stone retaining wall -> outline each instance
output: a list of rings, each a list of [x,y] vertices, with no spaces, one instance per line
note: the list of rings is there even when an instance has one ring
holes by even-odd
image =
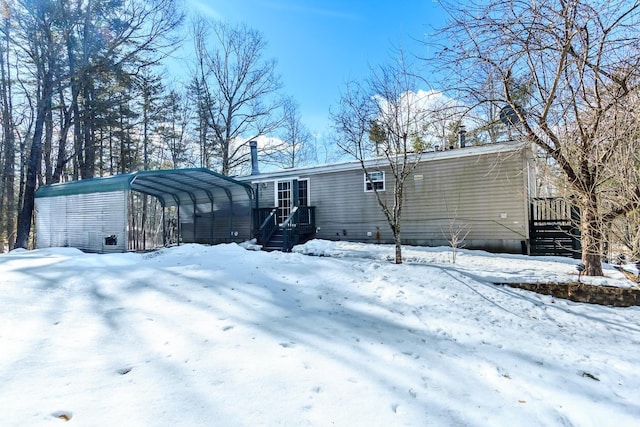
[[[620,307],[640,306],[640,288],[622,288],[607,286],[598,286],[577,282],[569,283],[496,283],[498,284],[528,290],[542,294],[570,300],[576,302],[604,305]]]

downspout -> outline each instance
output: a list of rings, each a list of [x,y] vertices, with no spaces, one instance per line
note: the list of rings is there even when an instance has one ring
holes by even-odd
[[[255,200],[255,210],[252,211],[252,213],[251,236],[257,236],[260,227],[259,220],[260,216],[259,215],[259,208],[260,210],[259,201],[260,194],[259,189],[260,184],[256,182],[255,187],[255,194],[254,192]]]

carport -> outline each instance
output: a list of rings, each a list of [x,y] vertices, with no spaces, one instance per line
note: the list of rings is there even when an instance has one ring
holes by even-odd
[[[210,244],[246,240],[251,236],[251,211],[253,192],[249,185],[219,174],[204,168],[145,171],[44,186],[36,191],[36,247],[69,246],[92,252],[123,252],[131,249],[132,228],[139,226],[138,222],[130,220],[141,204],[136,202],[138,195],[147,195],[156,199],[162,208],[162,243],[203,243]]]

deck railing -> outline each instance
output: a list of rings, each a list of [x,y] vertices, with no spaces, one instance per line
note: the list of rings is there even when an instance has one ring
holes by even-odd
[[[287,251],[300,242],[302,238],[312,234],[316,232],[315,219],[315,207],[311,206],[299,206],[293,208],[288,216],[282,224],[278,224],[278,208],[267,208],[255,209],[253,214],[255,226],[259,224],[258,231],[258,236],[262,245],[266,245],[274,234],[278,229],[282,230],[283,239],[282,250]]]
[[[580,213],[578,208],[564,199],[556,198],[535,198],[531,200],[529,222],[530,244],[530,255],[551,255],[581,258],[580,232],[579,228],[580,220]]]

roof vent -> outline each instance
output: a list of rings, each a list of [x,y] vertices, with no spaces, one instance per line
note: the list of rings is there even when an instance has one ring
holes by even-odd
[[[251,161],[251,175],[256,175],[260,174],[259,169],[258,162],[257,141],[253,140],[249,142],[250,147]]]
[[[465,125],[460,125],[458,134],[459,146],[461,148],[465,148],[466,144],[466,132]]]

